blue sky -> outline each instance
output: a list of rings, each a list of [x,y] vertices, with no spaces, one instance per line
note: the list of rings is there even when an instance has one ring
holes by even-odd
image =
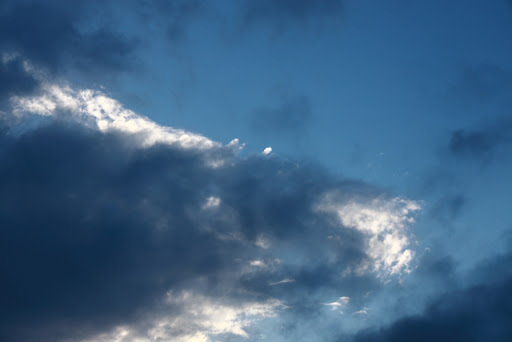
[[[0,2],[0,255],[3,289],[0,294],[0,340],[9,341],[347,341],[503,341],[511,339],[512,306],[508,294],[512,288],[512,220],[510,213],[512,186],[512,2],[506,0],[436,1],[274,0],[216,1],[183,0],[75,1],[4,0]]]

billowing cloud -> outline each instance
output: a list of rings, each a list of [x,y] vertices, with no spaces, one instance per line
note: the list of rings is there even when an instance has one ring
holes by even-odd
[[[370,329],[358,333],[352,341],[357,342],[377,342],[426,341],[467,341],[471,342],[490,341],[509,341],[512,337],[512,328],[510,324],[510,319],[512,311],[512,302],[509,297],[512,289],[512,279],[509,272],[501,272],[505,269],[510,269],[512,257],[508,254],[496,257],[490,262],[486,263],[482,269],[478,267],[472,271],[473,284],[459,289],[451,289],[436,296],[421,313],[404,317],[387,326],[377,329]],[[341,341],[347,341],[344,337]]]
[[[343,290],[351,297],[360,296],[377,283],[367,282],[365,286],[355,286],[364,279],[385,273],[391,276],[406,270],[413,253],[409,246],[407,227],[412,221],[408,214],[418,208],[414,201],[393,199],[377,189],[355,181],[335,179],[320,167],[256,155],[242,158],[238,154],[238,139],[225,146],[200,135],[160,125],[123,107],[119,102],[98,91],[80,90],[42,80],[40,92],[11,97],[12,113],[18,118],[3,127],[0,148],[0,261],[4,276],[0,315],[0,339],[11,341],[47,340],[52,335],[58,340],[101,340],[147,341],[154,338],[208,341],[217,335],[251,337],[252,325],[277,315],[284,309],[299,320],[306,310],[322,310],[333,292]],[[307,301],[297,301],[306,291],[311,294]],[[346,274],[346,269],[360,269],[359,273]],[[334,212],[339,220],[331,220]]]
[[[148,118],[138,115],[132,111],[124,108],[119,102],[98,91],[88,90],[82,90],[76,91],[67,86],[62,87],[54,84],[45,84],[42,95],[25,97],[12,97],[14,112],[21,115],[25,113],[47,116],[53,116],[63,112],[68,112],[74,120],[91,124],[103,132],[115,131],[133,134],[139,140],[141,145],[145,147],[154,145],[158,143],[163,144],[176,145],[187,148],[207,149],[220,146],[220,144],[200,135],[169,127],[161,127]]]
[[[31,93],[37,89],[39,83],[37,79],[27,71],[28,67],[20,57],[14,54],[3,53],[1,56],[0,65],[0,107],[10,96],[15,95],[26,94]]]
[[[59,1],[50,2],[35,0],[27,1],[4,1],[0,7],[0,48],[3,52],[20,54],[31,59],[33,63],[55,71],[61,71],[71,67],[84,73],[99,75],[106,72],[112,74],[133,67],[135,62],[134,51],[137,44],[136,40],[110,28],[104,23],[99,20],[93,21],[95,2],[77,1],[70,3]]]
[[[334,214],[343,226],[359,230],[366,238],[367,253],[372,259],[372,263],[362,263],[355,271],[360,273],[368,268],[377,272],[381,275],[398,274],[403,271],[410,272],[410,263],[415,253],[410,248],[410,237],[408,236],[407,225],[413,223],[412,213],[420,209],[420,205],[413,201],[396,198],[386,200],[377,198],[369,202],[365,201],[361,203],[351,199],[347,201],[337,192],[325,194],[317,209],[320,211]]]
[[[86,340],[86,342],[118,341],[122,342],[137,341],[176,341],[180,342],[211,341],[218,335],[224,335],[228,334],[246,339],[250,335],[243,329],[258,321],[275,317],[279,311],[287,309],[284,305],[277,300],[270,300],[263,302],[246,302],[233,304],[225,303],[215,298],[209,298],[199,294],[184,291],[178,294],[170,292],[166,295],[164,307],[170,308],[170,312],[163,310],[155,317],[151,317],[145,324],[139,324],[138,328],[127,326],[117,326],[111,332],[103,333]],[[179,315],[175,315],[176,308],[180,308]]]

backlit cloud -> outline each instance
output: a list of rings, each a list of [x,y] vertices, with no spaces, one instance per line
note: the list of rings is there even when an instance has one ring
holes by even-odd
[[[376,272],[381,275],[393,275],[411,271],[410,264],[415,253],[410,247],[410,240],[408,226],[415,221],[411,214],[421,208],[417,202],[398,198],[388,199],[375,198],[368,201],[361,202],[352,200],[344,201],[337,193],[326,193],[316,209],[320,211],[334,214],[343,226],[356,229],[366,235],[367,254],[373,259],[371,264],[363,263],[354,271],[362,272],[368,269]]]

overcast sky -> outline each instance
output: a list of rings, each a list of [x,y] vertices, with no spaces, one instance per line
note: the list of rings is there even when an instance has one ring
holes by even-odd
[[[7,342],[220,342],[253,341],[292,342],[512,341],[512,0],[387,0],[153,0],[0,0],[0,340]]]

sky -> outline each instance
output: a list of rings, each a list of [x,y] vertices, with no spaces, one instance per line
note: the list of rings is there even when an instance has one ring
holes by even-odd
[[[396,0],[380,1],[358,0],[109,0],[0,0],[0,340],[7,342],[217,342],[258,341],[293,342],[512,341],[512,83],[512,0]]]

